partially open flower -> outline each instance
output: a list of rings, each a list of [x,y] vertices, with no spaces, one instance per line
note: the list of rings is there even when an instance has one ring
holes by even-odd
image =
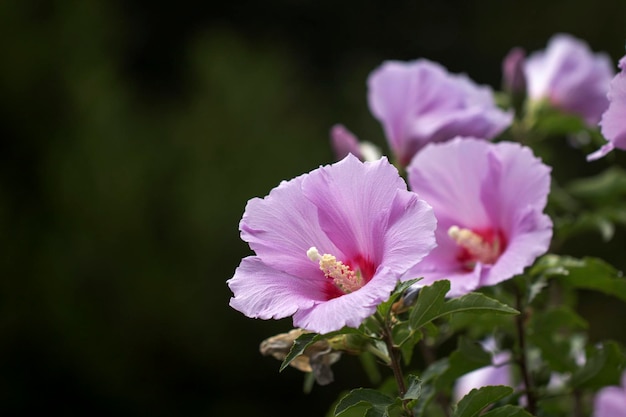
[[[425,277],[417,285],[424,286],[441,279],[449,279],[451,286],[449,296],[462,295],[483,286],[493,285],[519,274],[539,256],[547,252],[552,234],[552,221],[543,212],[550,186],[550,169],[532,154],[531,150],[518,144],[502,142],[497,144],[469,138],[458,138],[445,143],[427,145],[413,160],[407,170],[410,187],[433,206],[438,222],[436,236],[438,246],[420,263],[410,270],[410,277]]]
[[[361,162],[352,154],[340,162],[319,168],[309,173],[282,183],[263,199],[256,198],[249,201],[240,224],[241,236],[257,254],[242,260],[228,284],[234,295],[229,304],[249,317],[266,319],[293,316],[294,326],[319,333],[328,333],[346,326],[357,327],[374,312],[379,304],[387,299],[399,280],[435,246],[434,232],[436,221],[430,206],[409,190],[396,169],[385,158],[372,162]]]
[[[570,35],[558,34],[551,38],[545,51],[538,51],[529,56],[525,64],[525,72],[528,89],[528,96],[534,106],[545,101],[551,106],[567,113],[578,115],[590,125],[597,124],[602,114],[608,108],[608,101],[606,96],[613,73],[612,64],[608,55],[601,53],[594,54],[586,43]]]
[[[516,47],[509,51],[509,52],[505,57],[502,63],[503,80],[502,81],[503,87],[507,92],[515,94],[524,92],[526,88],[526,81],[524,71],[524,63],[526,55],[525,51],[522,48]]]
[[[332,147],[338,160],[342,159],[346,156],[351,153],[362,161],[374,161],[381,158],[382,155],[380,150],[372,143],[364,141],[359,141],[357,137],[344,126],[340,124],[336,124],[331,129],[330,134]]]
[[[587,157],[588,160],[594,160],[604,156],[615,148],[626,150],[626,55],[619,62],[620,71],[611,82],[608,95],[609,103],[609,107],[603,115],[600,123],[602,134],[609,142],[598,150]]]
[[[512,120],[512,114],[503,111],[496,106],[491,88],[477,85],[465,75],[453,75],[440,65],[425,59],[420,59],[411,62],[387,61],[371,73],[368,79],[368,99],[370,110],[383,126],[386,137],[393,153],[401,166],[407,166],[414,155],[428,143],[445,141],[458,136],[469,136],[487,139],[492,139],[508,127]]]

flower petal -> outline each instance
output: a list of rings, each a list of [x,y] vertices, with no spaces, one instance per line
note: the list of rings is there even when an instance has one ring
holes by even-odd
[[[457,136],[473,136],[490,139],[504,130],[512,121],[513,113],[501,111],[495,104],[492,91],[489,87],[476,85],[465,75],[456,75],[448,73],[441,65],[424,59],[420,59],[411,62],[387,61],[371,73],[368,79],[368,101],[371,112],[381,123],[390,146],[399,163],[404,166],[408,165],[413,155],[429,142],[445,141]]]
[[[306,254],[308,249],[314,246],[328,253],[341,254],[321,228],[318,221],[318,210],[316,206],[302,196],[302,184],[308,173],[287,182],[283,182],[263,199],[256,198],[249,201],[240,224],[241,236],[266,264],[278,270],[297,276],[309,276],[319,274],[319,268],[317,264],[309,259]]]
[[[235,296],[230,301],[230,306],[251,318],[276,319],[287,317],[294,314],[298,310],[312,307],[325,297],[323,293],[323,274],[319,280],[311,279],[305,279],[279,271],[265,264],[259,257],[251,256],[243,259],[232,278],[226,282]]]
[[[524,69],[526,77],[529,97],[535,101],[547,100],[554,106],[567,112],[578,114],[590,125],[597,124],[608,105],[606,95],[610,81],[613,75],[612,65],[608,55],[600,53],[594,54],[586,43],[570,35],[564,34],[557,34],[551,38],[545,51],[539,51],[530,55],[525,64]]]
[[[377,161],[361,163],[354,155],[350,155],[343,160],[330,166],[321,167],[316,173],[305,178],[302,185],[303,195],[317,207],[320,226],[336,247],[348,258],[367,257],[369,261],[377,265],[382,261],[384,249],[385,219],[389,214],[391,202],[394,198],[397,190],[406,190],[406,184],[399,176],[397,170],[384,158]]]
[[[366,285],[357,291],[329,300],[306,309],[299,309],[294,315],[294,326],[317,332],[322,334],[337,330],[344,326],[356,328],[368,317],[374,313],[378,305],[388,299],[397,282],[397,274],[387,268],[380,268],[373,279]]]

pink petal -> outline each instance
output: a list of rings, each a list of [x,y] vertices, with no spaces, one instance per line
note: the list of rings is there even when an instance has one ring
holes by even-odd
[[[272,319],[280,319],[294,314],[297,310],[311,308],[326,297],[322,293],[324,276],[318,269],[317,279],[305,279],[276,270],[264,263],[260,258],[252,256],[244,258],[231,279],[226,282],[235,295],[230,301],[230,306],[251,318]]]

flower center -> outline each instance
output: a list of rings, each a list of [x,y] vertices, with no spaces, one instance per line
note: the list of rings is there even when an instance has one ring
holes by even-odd
[[[327,254],[320,255],[320,254],[316,247],[311,247],[307,252],[307,256],[313,261],[319,262],[319,266],[326,277],[330,279],[337,288],[346,294],[353,292],[361,288],[366,283],[359,269],[355,271],[349,266],[338,260],[333,255]]]
[[[502,253],[504,249],[505,242],[501,232],[496,232],[489,230],[484,232],[474,231],[456,226],[452,226],[448,231],[448,235],[463,249],[458,257],[459,260],[467,270],[472,270],[477,262],[484,264],[494,264]]]

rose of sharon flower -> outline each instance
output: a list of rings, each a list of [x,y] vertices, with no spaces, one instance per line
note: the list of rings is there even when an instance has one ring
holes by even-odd
[[[579,115],[590,125],[596,125],[609,104],[606,96],[613,73],[611,60],[606,54],[600,53],[593,54],[586,43],[569,35],[559,34],[551,38],[545,51],[539,51],[530,55],[525,64],[525,72],[529,99],[538,103],[546,99],[554,107],[568,113]]]
[[[439,64],[423,59],[410,62],[390,61],[384,63],[370,74],[368,81],[368,102],[372,114],[382,123],[386,137],[393,153],[402,167],[408,165],[414,155],[429,142],[442,142],[457,136],[469,136],[490,139],[496,136],[509,126],[512,120],[512,114],[502,111],[495,105],[491,88],[486,86],[478,86],[465,75],[450,74]]]
[[[320,333],[326,333],[346,326],[357,327],[376,310],[377,305],[386,300],[401,277],[435,246],[434,232],[436,221],[431,207],[414,193],[407,190],[405,182],[386,158],[364,163],[350,155],[341,161],[282,183],[262,199],[256,198],[249,200],[240,224],[241,236],[257,254],[243,259],[228,284],[234,295],[229,305],[252,318],[277,319],[293,315],[293,326]]]
[[[587,156],[587,160],[594,160],[604,156],[615,148],[626,150],[626,55],[619,62],[620,71],[611,82],[608,95],[609,107],[603,115],[600,124],[602,134],[609,142],[603,146],[597,151]]]
[[[552,223],[549,217],[543,213],[550,185],[550,168],[533,155],[530,149],[515,143],[495,143],[469,138],[457,138],[442,144],[430,144],[417,154],[407,169],[410,187],[433,206],[438,222],[436,236],[438,246],[420,263],[410,270],[410,276],[425,276],[419,285],[427,285],[441,279],[449,279],[451,286],[449,296],[463,295],[480,287],[492,285],[508,279],[521,272],[548,249],[552,234]]]
[[[594,406],[593,417],[626,417],[626,372],[622,373],[621,386],[611,386],[600,389],[597,393],[594,400]]]

